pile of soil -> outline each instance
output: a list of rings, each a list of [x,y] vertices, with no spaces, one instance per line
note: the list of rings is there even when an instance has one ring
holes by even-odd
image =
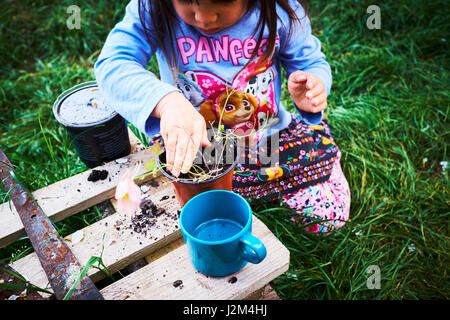
[[[145,199],[147,200],[142,201],[140,205],[140,210],[141,208],[142,215],[147,215],[150,217],[156,217],[166,212],[164,208],[159,208],[149,199]],[[169,198],[168,196],[167,199]]]
[[[95,182],[99,180],[105,180],[108,176],[108,171],[106,170],[95,170],[94,168],[90,174],[87,180],[90,181]]]
[[[163,215],[167,218],[177,222],[181,211],[179,210],[175,213],[168,212],[163,208],[156,206],[151,199],[146,199],[141,202],[140,207],[141,211],[132,217],[131,218],[131,223],[128,227],[124,227],[130,229],[139,234],[146,236],[149,229],[153,227],[157,227],[158,217]],[[117,220],[115,226],[119,232],[124,221]],[[168,195],[160,200],[165,200],[169,199]],[[165,226],[164,222],[159,221]],[[178,228],[178,224],[174,227]]]
[[[131,223],[130,227],[134,232],[141,233],[146,235],[148,229],[156,224],[156,219],[153,219],[165,213],[165,209],[157,207],[151,200],[148,199],[143,201],[140,205],[141,213],[136,215],[131,218]]]

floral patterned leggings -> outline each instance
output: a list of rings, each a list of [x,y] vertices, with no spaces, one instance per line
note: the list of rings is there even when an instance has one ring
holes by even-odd
[[[335,229],[342,227],[349,218],[350,204],[350,192],[348,183],[343,173],[339,162],[336,162],[331,172],[329,180],[297,191],[288,196],[282,196],[283,202],[292,209],[295,209],[297,214],[292,216],[291,220],[307,226],[306,230],[312,233],[322,233],[326,234]]]

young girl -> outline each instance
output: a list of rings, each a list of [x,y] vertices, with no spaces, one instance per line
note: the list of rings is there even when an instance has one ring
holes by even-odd
[[[306,226],[307,231],[327,233],[344,225],[349,216],[350,196],[349,188],[340,166],[340,153],[322,116],[332,82],[330,68],[321,50],[320,42],[311,33],[311,26],[303,5],[293,0],[189,0],[132,0],[127,7],[124,19],[110,32],[95,66],[95,75],[100,88],[119,114],[149,136],[161,135],[167,152],[167,163],[173,166],[172,173],[176,176],[189,170],[200,146],[209,146],[207,126],[216,124],[220,117],[223,124],[238,134],[246,135],[250,132],[258,132],[258,148],[250,147],[244,148],[241,160],[234,171],[233,190],[250,201],[254,199],[271,200],[280,199],[297,213],[291,218]],[[291,115],[281,103],[281,66],[288,76],[288,89],[297,112]],[[267,165],[261,163],[261,150],[273,149],[278,161]],[[160,79],[145,68],[154,53],[159,65]]]

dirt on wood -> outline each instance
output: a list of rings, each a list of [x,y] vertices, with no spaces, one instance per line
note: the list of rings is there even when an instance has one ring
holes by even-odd
[[[131,217],[131,224],[124,225],[125,220],[117,220],[114,226],[118,232],[123,228],[131,229],[134,232],[146,236],[149,231],[152,227],[156,227],[158,223],[158,217],[163,215],[172,220],[178,221],[180,210],[175,213],[168,212],[163,208],[156,205],[151,199],[146,199],[141,202],[140,207],[140,211]],[[178,224],[174,227],[178,228]]]
[[[95,170],[94,168],[90,174],[87,180],[93,182],[95,182],[99,180],[105,180],[108,176],[108,171],[106,170]]]

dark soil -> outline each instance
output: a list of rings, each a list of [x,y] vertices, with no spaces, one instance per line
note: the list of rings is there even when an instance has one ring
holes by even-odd
[[[152,227],[156,224],[156,220],[152,219],[159,216],[165,213],[165,209],[157,207],[151,200],[147,199],[140,204],[141,212],[142,213],[138,214],[131,218],[131,227],[134,231],[138,233],[142,233],[146,234],[148,228]]]
[[[165,212],[165,209],[161,208],[157,208],[157,206],[149,199],[145,199],[147,200],[142,201],[140,205],[140,207],[142,215],[147,215],[150,217],[155,217]]]
[[[233,283],[237,282],[237,278],[234,276],[232,277],[228,280],[228,283],[235,284]]]
[[[141,202],[140,206],[141,212],[136,214],[135,216],[131,217],[131,225],[124,227],[130,229],[139,234],[146,236],[149,229],[153,227],[157,226],[157,217],[164,215],[169,219],[176,221],[178,221],[179,216],[180,212],[178,209],[176,213],[171,213],[167,212],[164,208],[159,207],[154,204],[152,200],[146,199]],[[117,220],[114,226],[116,230],[120,231],[124,222],[123,220]],[[177,228],[179,226],[174,226]]]
[[[149,183],[149,185],[155,188],[156,188],[160,185],[159,184],[157,180],[151,180]]]
[[[90,181],[95,182],[99,180],[104,180],[106,179],[108,175],[108,171],[106,170],[92,170],[92,171],[87,180]]]

